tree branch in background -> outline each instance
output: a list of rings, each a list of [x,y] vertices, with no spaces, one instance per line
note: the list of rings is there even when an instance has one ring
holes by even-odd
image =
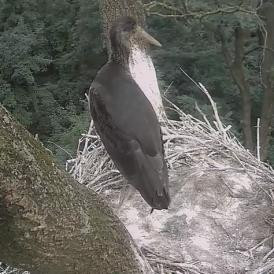
[[[253,151],[254,147],[253,141],[251,115],[252,105],[250,91],[244,65],[244,57],[253,50],[246,53],[244,51],[246,42],[249,35],[248,31],[239,24],[234,29],[234,49],[230,50],[230,45],[226,42],[225,30],[221,24],[214,30],[221,41],[222,52],[226,63],[230,71],[232,77],[240,92],[242,100],[242,126],[244,138],[244,142],[247,149]],[[210,10],[204,10],[192,8],[185,2],[185,5],[181,8],[162,1],[151,1],[145,5],[148,14],[169,18],[186,18],[201,19],[205,17],[221,14],[247,13],[252,15],[261,21],[257,13],[258,6],[257,8],[248,3],[242,1],[237,5],[223,5],[217,0],[215,4],[215,7]],[[269,45],[268,48],[272,48]]]
[[[260,141],[261,152],[261,156],[262,160],[265,160],[267,156],[267,152],[269,145],[270,137],[272,129],[273,114],[274,100],[274,46],[274,16],[273,18],[274,10],[274,0],[268,2],[263,0],[258,12],[261,18],[264,23],[263,27],[265,31],[263,31],[264,41],[264,48],[262,64],[261,68],[262,78],[262,84],[264,92],[263,103],[262,102],[261,115]]]
[[[244,47],[245,41],[249,34],[246,30],[245,30],[239,25],[235,28],[234,33],[234,56],[230,51],[226,41],[225,32],[224,28],[220,24],[217,33],[218,37],[220,38],[222,50],[224,57],[224,59],[229,69],[230,69],[231,75],[240,92],[242,100],[242,125],[244,137],[244,140],[246,148],[252,151],[254,147],[253,144],[252,130],[251,119],[251,110],[252,108],[250,92],[248,83],[246,79],[243,61],[245,56]]]
[[[182,8],[178,8],[171,4],[167,4],[166,2],[154,1],[147,3],[144,5],[147,13],[149,14],[147,15],[156,15],[161,17],[170,18],[191,18],[202,19],[202,18],[214,15],[221,14],[231,14],[239,12],[243,13],[247,13],[255,15],[256,11],[247,7],[243,7],[241,4],[236,6],[231,6],[229,5],[208,11],[197,10],[197,11],[190,8],[188,6],[185,1]]]

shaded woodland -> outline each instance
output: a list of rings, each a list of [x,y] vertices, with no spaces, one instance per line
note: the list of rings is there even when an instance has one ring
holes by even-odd
[[[144,1],[147,17],[148,28],[163,44],[163,48],[153,51],[154,63],[156,67],[161,90],[166,93],[167,97],[184,111],[199,118],[201,114],[196,110],[195,103],[210,118],[212,114],[211,109],[205,97],[182,72],[180,68],[187,72],[195,80],[204,84],[210,92],[217,105],[224,124],[233,126],[233,131],[246,147],[255,153],[257,142],[256,133],[257,119],[260,118],[260,148],[261,158],[273,163],[273,139],[272,135],[273,113],[273,48],[274,26],[273,17],[273,1],[232,1],[228,4],[224,1],[193,1],[171,0],[169,1]],[[89,120],[85,98],[85,94],[98,69],[107,59],[106,50],[103,46],[99,9],[97,1],[82,0],[42,1],[25,0],[21,1],[11,0],[2,0],[0,11],[0,101],[30,132],[38,137],[55,155],[62,163],[74,155],[80,135],[87,129]]]

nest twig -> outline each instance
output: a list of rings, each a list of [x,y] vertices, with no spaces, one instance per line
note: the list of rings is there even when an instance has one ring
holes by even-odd
[[[178,261],[178,259],[167,257],[165,257],[153,250],[147,247],[142,247],[142,249],[141,250],[154,270],[158,273],[163,274],[171,274],[175,273],[180,274],[202,274],[202,273],[199,267],[199,263],[198,261],[185,263],[181,261]]]
[[[170,172],[175,172],[183,166],[189,166],[193,175],[197,174],[203,171],[212,171],[221,172],[234,170],[245,173],[252,179],[257,178],[262,182],[274,183],[274,173],[272,168],[255,157],[250,151],[246,150],[230,131],[231,126],[224,126],[218,114],[217,108],[215,103],[208,92],[202,84],[196,84],[208,98],[212,106],[215,119],[212,125],[197,105],[197,108],[203,117],[204,121],[199,120],[190,115],[186,114],[173,104],[167,100],[169,107],[181,117],[179,121],[171,120],[164,116],[161,122],[166,158]],[[67,162],[67,169],[70,174],[82,184],[92,188],[99,193],[103,192],[108,189],[113,189],[122,187],[123,183],[123,179],[106,152],[103,145],[95,131],[92,122],[90,128],[87,134],[83,134],[79,142],[77,157]],[[180,274],[191,273],[202,273],[196,263],[186,263],[178,262],[170,258],[164,258],[154,251],[147,249],[142,249],[151,265],[158,273],[163,273],[167,274],[176,273]],[[272,268],[274,263],[272,256],[274,252],[272,249],[270,254],[267,253],[258,270],[251,273],[265,273],[264,270]],[[266,193],[274,206],[274,196],[272,192],[262,184],[258,183],[259,187]],[[274,227],[274,215],[269,221],[271,227]]]
[[[174,170],[183,165],[191,165],[200,164],[202,158],[205,164],[203,168],[218,170],[231,169],[231,167],[225,166],[218,162],[217,157],[226,158],[235,163],[235,169],[248,173],[250,175],[258,176],[268,181],[274,182],[274,173],[272,168],[268,165],[258,160],[250,151],[246,150],[229,130],[230,126],[225,127],[220,124],[220,118],[216,119],[215,125],[211,125],[207,119],[201,121],[183,112],[170,102],[168,102],[180,117],[179,121],[170,120],[165,117],[161,121],[167,163],[170,169]],[[77,157],[67,161],[66,167],[70,174],[82,184],[92,187],[95,191],[100,192],[105,188],[113,187],[114,186],[118,187],[122,185],[122,178],[105,150],[103,145],[95,131],[92,124],[88,134],[83,134],[79,142]],[[214,112],[218,113],[215,105],[212,105]]]

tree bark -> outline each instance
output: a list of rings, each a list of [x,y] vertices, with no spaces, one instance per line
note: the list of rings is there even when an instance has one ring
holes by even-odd
[[[151,103],[158,117],[161,118],[164,113],[164,109],[158,84],[155,69],[151,59],[146,48],[139,42],[141,41],[136,41],[136,45],[133,47],[130,60],[130,67],[131,73],[133,77]],[[138,0],[100,0],[100,4],[103,21],[103,27],[105,40],[109,51],[110,51],[109,35],[108,34],[112,23],[122,16],[130,16],[134,17],[137,21],[140,26],[145,27],[145,15],[143,6],[142,1]]]
[[[96,194],[76,182],[59,169],[57,168],[50,155],[44,148],[41,143],[37,142],[24,128],[14,121],[5,109],[0,104],[0,251],[0,260],[13,266],[28,270],[32,273],[46,274],[79,273],[150,273],[146,264],[141,265],[140,257],[129,235],[124,227],[104,202],[99,200]]]
[[[263,33],[265,39],[264,44],[264,51],[262,64],[261,68],[262,76],[262,82],[264,93],[261,114],[260,142],[261,152],[261,159],[264,160],[267,158],[267,152],[269,144],[271,131],[272,131],[273,114],[274,94],[274,0],[270,1],[264,1],[260,8],[258,12],[265,24],[265,33]]]
[[[237,86],[240,92],[242,101],[242,125],[244,140],[245,147],[251,151],[254,149],[253,142],[252,132],[251,117],[251,112],[252,108],[250,92],[248,83],[245,76],[244,63],[243,65],[244,55],[244,45],[247,33],[241,26],[237,26],[234,31],[235,42],[234,43],[234,57],[228,48],[224,35],[224,30],[220,28],[218,33],[221,38],[222,47],[222,51],[225,59],[225,61],[229,68],[233,79]]]

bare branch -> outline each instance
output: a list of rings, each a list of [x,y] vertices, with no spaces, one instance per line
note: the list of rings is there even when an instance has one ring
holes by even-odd
[[[258,118],[257,121],[257,158],[259,162],[260,160],[260,118]]]
[[[172,5],[167,4],[159,1],[153,1],[144,5],[148,15],[155,15],[166,18],[192,18],[199,19],[201,20],[202,18],[214,15],[221,14],[231,14],[240,12],[241,13],[245,13],[249,14],[256,15],[256,10],[251,9],[242,7],[243,5],[242,4],[235,6],[226,5],[225,7],[221,7],[210,11],[190,11],[186,3],[183,5],[183,9],[178,8]]]

